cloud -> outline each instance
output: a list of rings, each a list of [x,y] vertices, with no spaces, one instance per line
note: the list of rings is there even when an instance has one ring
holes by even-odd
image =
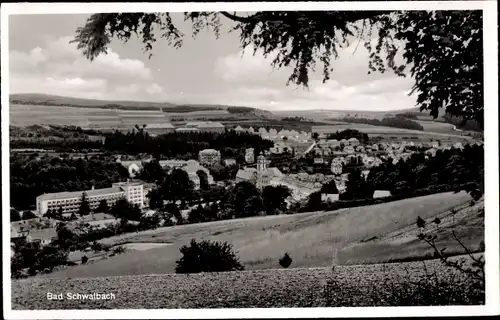
[[[413,83],[412,78],[401,78],[390,72],[368,74],[368,53],[364,46],[355,41],[349,47],[339,50],[339,58],[332,61],[331,66],[334,70],[329,81],[323,84],[320,65],[317,72],[311,72],[308,90],[293,85],[285,86],[291,72],[291,68],[275,70],[271,67],[272,57],[265,58],[260,50],[253,56],[253,49],[219,58],[214,65],[214,74],[227,83],[228,91],[223,95],[213,94],[209,99],[215,103],[229,103],[259,107],[271,110],[290,109],[330,109],[382,110],[412,108],[415,104],[415,98],[407,95]]]
[[[70,44],[71,37],[62,37],[58,38],[46,38],[45,45],[35,47],[27,52],[15,51],[10,51],[11,93],[43,93],[63,95],[72,95],[80,97],[87,97],[87,92],[92,92],[92,96],[101,95],[96,98],[110,99],[122,99],[126,97],[137,99],[150,99],[152,95],[162,93],[163,89],[155,82],[151,71],[141,60],[124,58],[109,48],[106,53],[99,56],[91,62],[84,57],[74,44]]]
[[[273,69],[272,62],[275,56],[271,54],[265,58],[261,50],[257,51],[254,55],[252,47],[247,49],[247,50],[221,57],[216,60],[214,67],[214,74],[225,81],[235,83],[243,83],[247,84],[252,83],[262,83],[262,80],[273,81],[284,79],[288,77],[286,69]]]

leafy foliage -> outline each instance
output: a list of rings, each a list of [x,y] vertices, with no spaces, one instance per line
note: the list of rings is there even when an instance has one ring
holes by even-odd
[[[236,164],[232,164],[234,165],[226,166],[217,165],[209,168],[210,172],[210,173],[213,177],[214,181],[234,180],[240,167]]]
[[[274,145],[271,141],[262,139],[260,136],[246,133],[242,133],[238,134],[234,131],[228,131],[224,133],[201,132],[179,133],[178,132],[165,134],[153,137],[142,130],[133,130],[135,131],[124,133],[116,131],[112,134],[106,136],[104,146],[105,150],[124,152],[128,154],[133,154],[146,153],[169,158],[180,158],[188,160],[197,157],[199,152],[204,149],[215,149],[221,151],[221,155],[225,158],[236,157],[241,154],[244,159],[245,148],[253,147],[257,150],[266,150]],[[153,164],[156,168],[153,172],[159,172],[157,166]],[[154,176],[147,175],[148,178],[154,178]]]
[[[373,198],[373,195],[375,190],[372,182],[369,181],[362,176],[361,171],[357,169],[352,169],[348,176],[348,180],[346,184],[346,191],[339,196],[339,199],[344,200],[365,199],[369,199]]]
[[[161,166],[158,161],[154,160],[148,162],[144,164],[138,175],[138,178],[144,181],[149,182],[154,182],[161,181],[163,180],[165,176],[165,172]]]
[[[107,202],[106,199],[102,199],[99,203],[98,208],[97,206],[96,212],[108,213],[109,211],[109,207]]]
[[[13,208],[11,208],[10,211],[10,222],[13,222],[22,220],[21,213],[17,210]]]
[[[327,139],[331,139],[340,140],[345,139],[347,140],[351,138],[355,138],[359,140],[361,144],[368,144],[369,142],[369,137],[367,134],[355,129],[345,129],[347,130],[338,131],[335,133],[328,135]]]
[[[182,254],[181,259],[177,261],[176,273],[188,273],[211,272],[239,271],[244,269],[239,260],[233,251],[231,245],[225,242],[220,242],[202,241],[198,242],[194,239],[192,239],[189,246],[184,246],[179,249]]]
[[[337,188],[335,180],[332,180],[322,185],[320,192],[322,193],[331,194],[339,194],[339,192]]]
[[[24,276],[24,272],[27,268],[29,274],[33,275],[39,272],[50,272],[56,267],[62,265],[67,265],[68,251],[59,247],[55,244],[51,244],[41,247],[40,244],[33,242],[28,242],[21,240],[14,245],[14,255],[11,263],[12,277],[16,278]]]
[[[445,265],[452,268],[469,277],[476,282],[476,287],[484,293],[485,287],[485,264],[484,255],[475,256],[471,250],[459,238],[454,231],[451,232],[454,240],[463,248],[464,252],[472,262],[469,266],[464,258],[452,259],[445,254],[446,248],[439,248],[436,242],[438,235],[435,233],[426,232],[425,228],[427,222],[420,217],[417,220],[417,225],[421,231],[417,237],[429,245],[434,251],[434,256],[440,260]],[[441,222],[439,218],[437,218],[433,221],[437,226]],[[480,249],[484,250],[484,241],[482,247],[480,244]]]
[[[391,71],[400,76],[411,75],[415,82],[412,90],[418,92],[417,103],[421,110],[430,110],[432,116],[437,117],[442,106],[450,114],[483,123],[483,97],[482,10],[442,11],[261,11],[245,16],[222,12],[189,12],[184,14],[186,20],[192,23],[194,37],[203,30],[211,30],[218,38],[222,24],[220,17],[228,18],[232,25],[231,30],[239,33],[241,47],[254,49],[254,54],[259,50],[267,57],[271,57],[273,68],[293,68],[288,82],[308,87],[309,73],[316,69],[317,62],[321,62],[324,83],[332,77],[331,59],[338,59],[338,50],[350,45],[348,39],[353,36],[363,42],[370,55],[368,66],[369,72],[382,72]],[[92,59],[106,52],[113,36],[126,43],[134,33],[144,43],[144,52],[151,52],[155,41],[161,38],[175,48],[181,47],[184,34],[175,26],[169,13],[107,13],[92,15],[84,26],[77,29],[74,41],[88,59]]]
[[[236,184],[234,188],[226,196],[227,201],[223,201],[230,210],[235,217],[249,217],[258,215],[264,209],[261,196],[259,191],[254,184],[247,181],[243,181]]]
[[[141,221],[142,213],[138,205],[129,203],[126,199],[119,199],[111,208],[109,212],[112,215],[117,218],[126,219],[124,220]]]
[[[176,168],[171,171],[160,185],[160,189],[164,199],[173,203],[174,203],[178,200],[186,200],[192,197],[194,190],[194,184],[189,178],[187,172],[181,169]]]
[[[203,190],[208,190],[209,188],[208,176],[206,172],[202,170],[199,170],[195,173],[198,175],[200,182],[200,189]]]
[[[408,193],[414,190],[431,187],[437,185],[467,185],[465,189],[473,198],[478,199],[484,194],[484,147],[477,145],[467,145],[462,149],[453,148],[449,150],[438,150],[435,156],[426,159],[423,153],[415,153],[406,161],[400,161],[396,164],[392,164],[392,159],[389,159],[377,167],[371,168],[368,176],[368,180],[373,182],[376,189],[386,190],[390,190],[393,195],[399,194]]]

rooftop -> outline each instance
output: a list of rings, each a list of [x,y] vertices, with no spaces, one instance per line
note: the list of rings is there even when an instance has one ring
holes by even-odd
[[[117,182],[112,184],[113,188],[121,186],[137,186],[145,184],[141,181],[128,181],[126,182]]]
[[[205,150],[201,150],[200,153],[219,153],[219,151],[214,149],[203,149]]]
[[[81,191],[65,192],[53,193],[43,194],[37,197],[40,200],[52,200],[72,198],[77,198],[82,197],[82,193],[85,192],[88,197],[111,194],[116,193],[123,192],[121,188],[117,187],[108,188],[89,190]]]
[[[146,129],[160,129],[167,128],[172,129],[175,127],[170,123],[151,123],[146,126]]]

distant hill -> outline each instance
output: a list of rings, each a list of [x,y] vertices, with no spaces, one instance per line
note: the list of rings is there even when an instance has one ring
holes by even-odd
[[[238,106],[217,105],[203,104],[184,104],[178,105],[173,103],[165,102],[131,101],[109,100],[86,99],[82,98],[67,97],[54,95],[40,94],[32,93],[34,94],[10,94],[10,104],[37,105],[75,107],[84,108],[116,109],[127,110],[161,110],[167,113],[184,113],[204,111],[209,111],[224,110],[233,113],[247,114],[252,113],[256,115],[267,116],[272,116],[271,112],[255,108]]]

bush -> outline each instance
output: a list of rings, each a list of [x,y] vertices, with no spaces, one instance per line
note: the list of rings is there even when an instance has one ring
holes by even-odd
[[[113,251],[113,253],[118,254],[124,253],[125,252],[125,248],[123,246],[120,246],[116,247]]]
[[[291,264],[293,260],[292,259],[289,255],[288,253],[285,253],[283,257],[279,259],[279,264],[284,268],[288,268]]]
[[[103,250],[103,248],[102,244],[96,241],[94,241],[91,246],[91,248],[95,253],[99,252]]]
[[[190,246],[185,245],[179,249],[183,256],[180,260],[176,261],[177,265],[175,269],[176,273],[189,273],[212,272],[219,272],[245,270],[238,258],[233,251],[231,245],[226,242],[213,242],[204,240],[198,243],[195,239],[191,239]]]
[[[87,256],[83,256],[81,259],[81,264],[86,264],[88,260],[88,257]]]

